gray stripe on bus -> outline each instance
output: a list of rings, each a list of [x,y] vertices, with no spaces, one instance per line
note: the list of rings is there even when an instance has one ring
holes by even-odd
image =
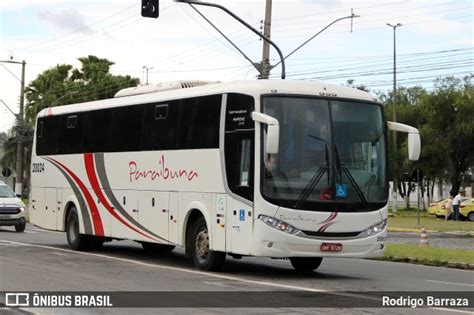
[[[84,229],[85,233],[89,235],[93,235],[91,220],[90,221],[89,213],[88,209],[83,197],[82,196],[81,191],[70,177],[65,170],[64,170],[52,160],[48,159],[47,160],[55,166],[64,176],[68,182],[72,189],[79,203],[80,209],[83,219],[84,225]]]
[[[94,153],[95,164],[96,168],[102,188],[116,210],[118,210],[122,216],[126,218],[126,219],[137,227],[149,234],[169,244],[173,244],[165,239],[152,232],[146,228],[130,216],[128,212],[124,209],[115,197],[110,187],[105,169],[104,153]]]

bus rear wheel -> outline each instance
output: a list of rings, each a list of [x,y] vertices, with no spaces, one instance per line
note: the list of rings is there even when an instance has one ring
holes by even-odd
[[[66,222],[66,229],[67,241],[71,249],[76,250],[84,250],[89,249],[90,245],[90,240],[87,235],[79,234],[79,221],[76,207],[72,206],[69,211]]]
[[[320,265],[322,261],[322,257],[292,257],[291,256],[290,261],[295,270],[299,272],[303,272],[306,273],[311,272],[317,269]]]
[[[222,252],[213,251],[209,249],[209,235],[207,225],[205,220],[202,216],[195,221],[189,240],[193,246],[190,246],[191,252],[191,256],[196,267],[202,270],[209,271],[214,271],[219,270],[223,267],[226,258],[226,254]]]

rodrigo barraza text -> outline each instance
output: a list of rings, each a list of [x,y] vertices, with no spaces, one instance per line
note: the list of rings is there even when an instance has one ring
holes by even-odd
[[[382,296],[382,306],[391,307],[411,307],[409,308],[426,307],[469,307],[469,300],[466,298],[444,298],[432,296],[427,296],[422,298],[422,297],[401,296],[397,298],[386,296]]]

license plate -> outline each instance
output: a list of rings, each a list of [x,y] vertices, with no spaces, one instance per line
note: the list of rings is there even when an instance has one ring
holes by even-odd
[[[322,243],[320,249],[324,252],[337,252],[342,251],[342,244],[338,243]]]
[[[0,219],[9,219],[13,216],[10,215],[0,215]]]

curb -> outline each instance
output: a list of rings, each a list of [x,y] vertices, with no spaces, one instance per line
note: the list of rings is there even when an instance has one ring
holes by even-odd
[[[421,227],[420,229],[410,228],[405,228],[389,227],[387,231],[390,232],[410,233],[421,233]],[[436,233],[441,231],[433,230],[426,230],[426,232],[431,233]]]
[[[374,259],[375,260],[388,261],[397,262],[401,262],[415,264],[431,266],[440,267],[444,267],[456,269],[470,270],[474,270],[474,264],[458,262],[439,261],[419,259],[414,257],[406,257],[392,256],[387,257],[383,257]]]

